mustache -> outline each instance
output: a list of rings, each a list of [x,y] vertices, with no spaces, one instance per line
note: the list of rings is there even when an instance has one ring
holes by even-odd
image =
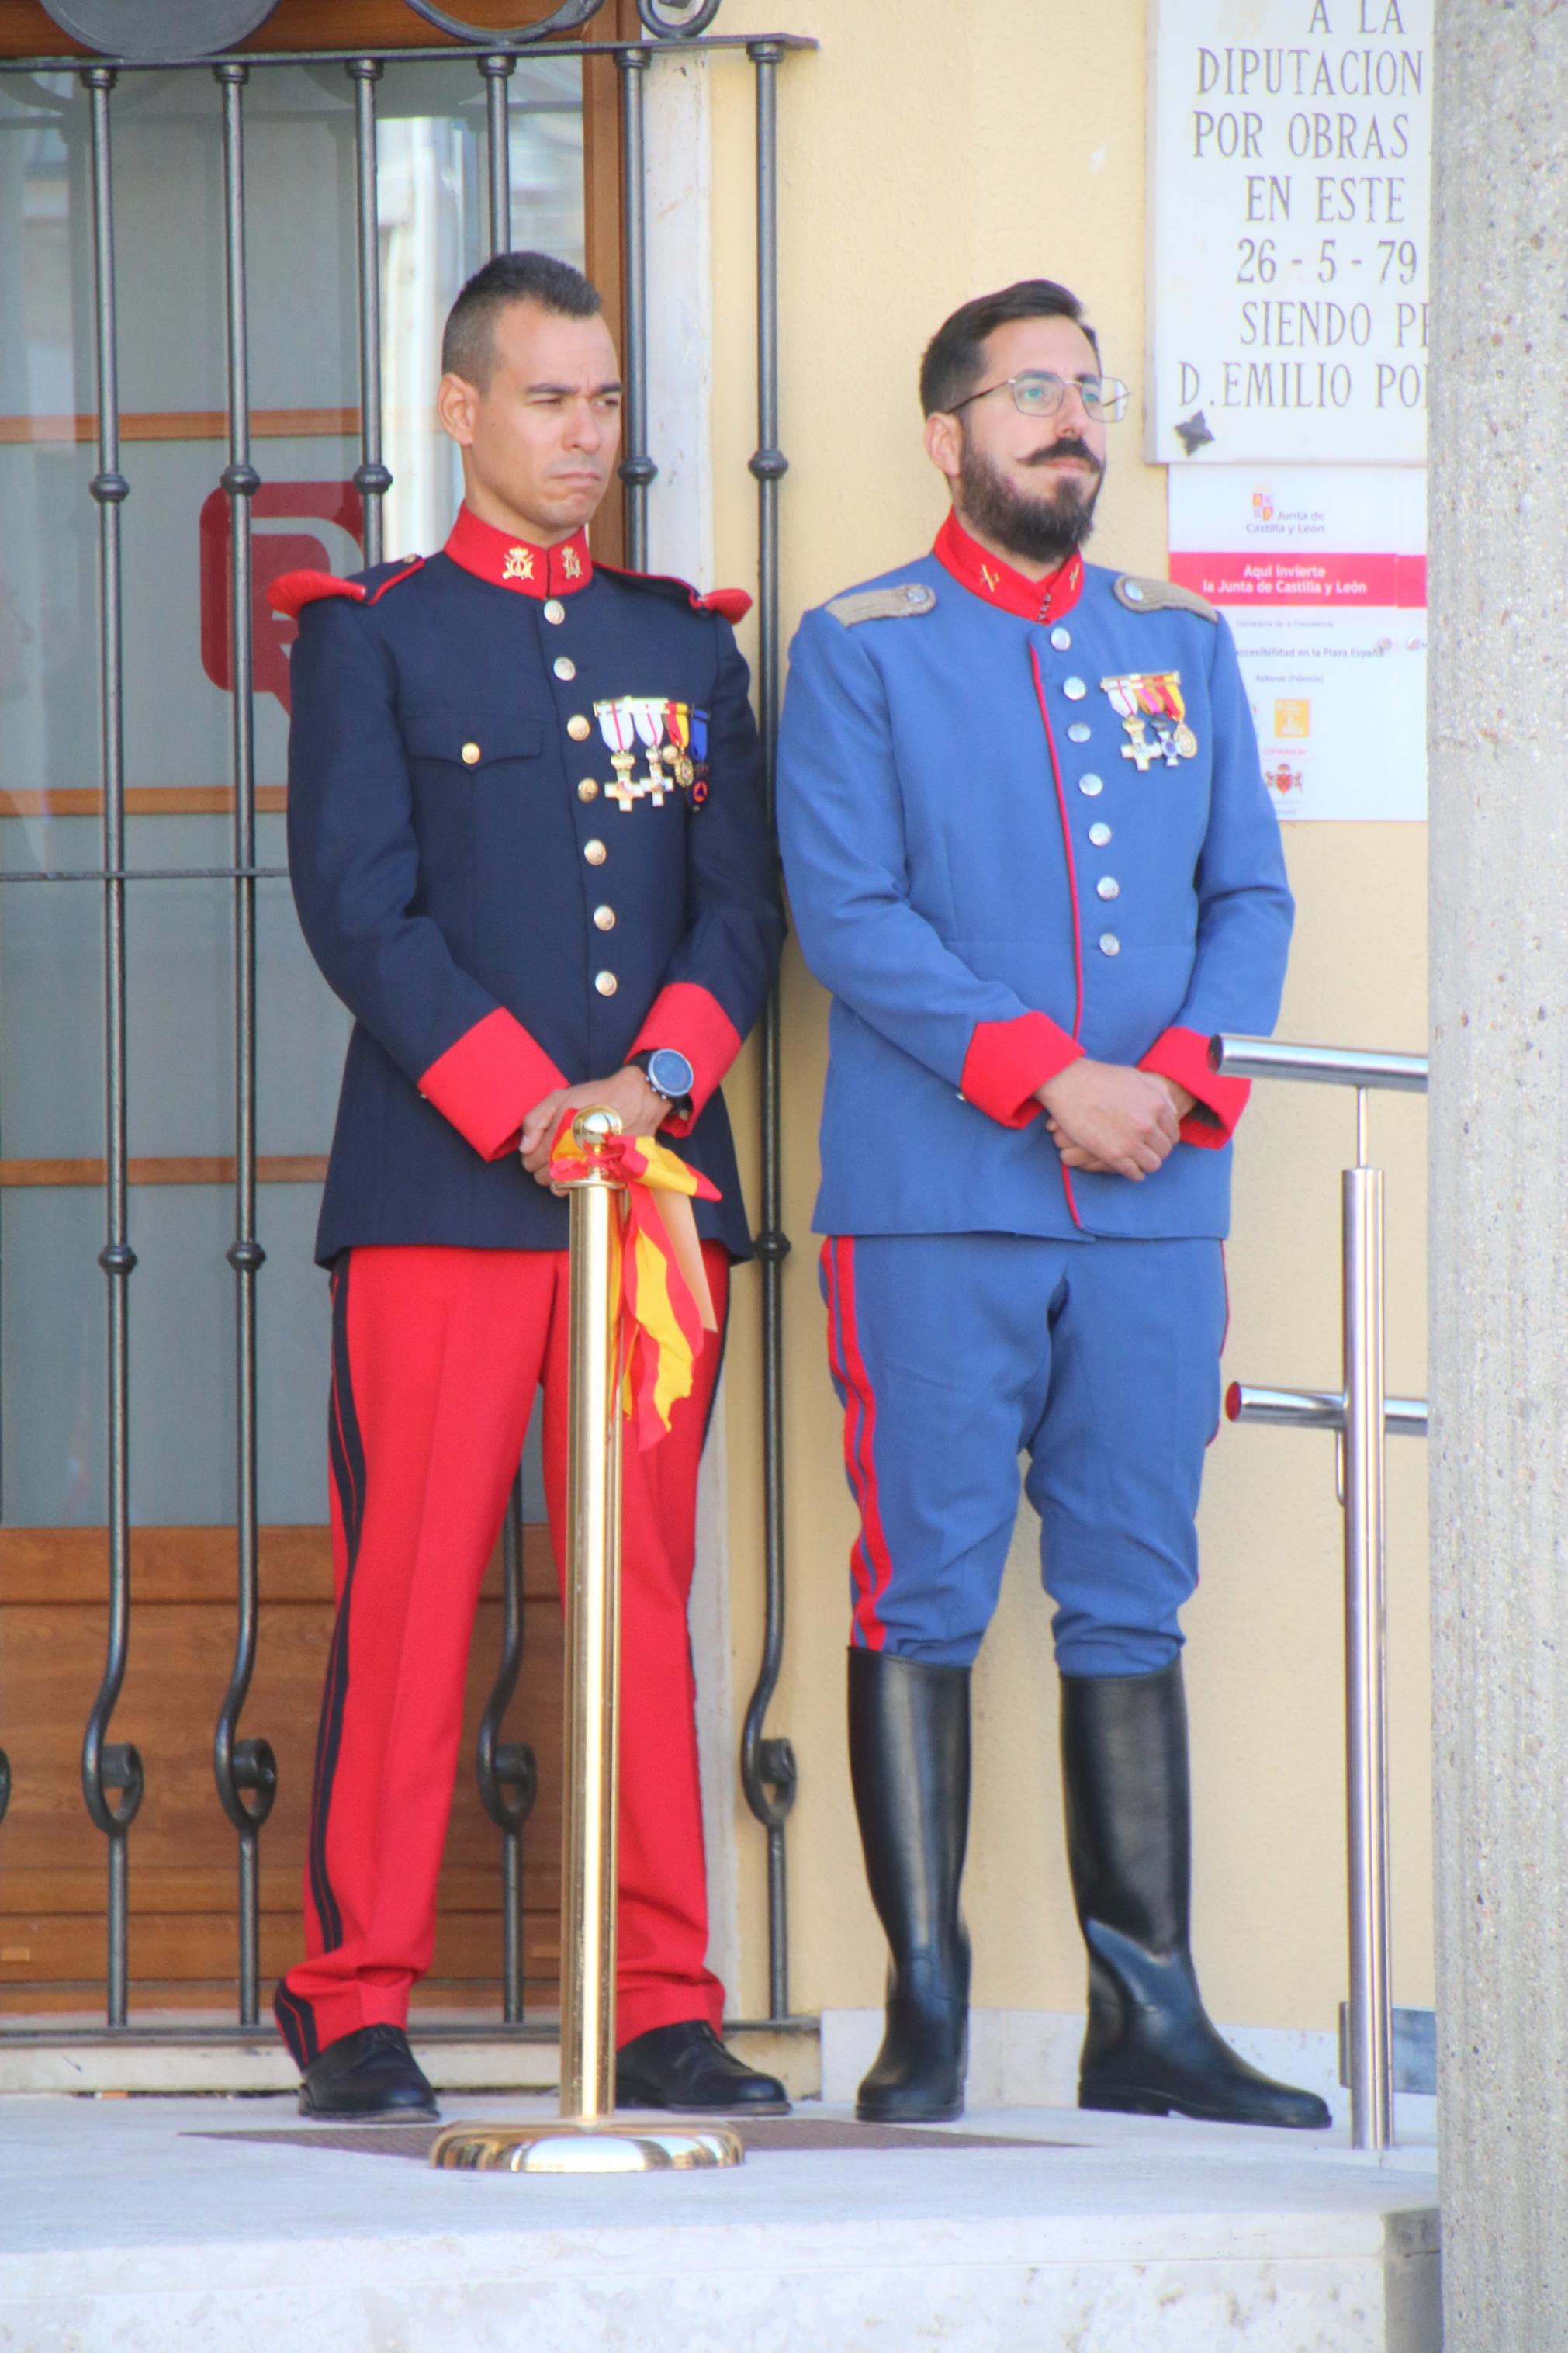
[[[1076,437],[1065,437],[1019,462],[1029,467],[1039,466],[1058,459],[1069,458],[1082,460],[1098,474],[1103,472],[1103,463],[1083,441]]]

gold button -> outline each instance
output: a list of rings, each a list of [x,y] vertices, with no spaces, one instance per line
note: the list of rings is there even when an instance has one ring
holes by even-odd
[[[561,625],[565,617],[565,607],[560,599],[551,598],[545,601],[542,610],[545,620],[552,625]]]
[[[481,757],[481,750],[478,744],[470,741],[464,744],[461,749],[460,756],[463,763],[471,766],[479,763]]]
[[[585,741],[591,733],[591,724],[589,719],[581,714],[574,714],[567,721],[567,733],[572,740],[578,742]]]
[[[603,865],[607,855],[605,846],[602,840],[595,839],[589,840],[584,846],[584,854],[586,861],[595,866]]]
[[[600,788],[597,780],[592,777],[585,777],[579,782],[576,789],[579,799],[584,802],[591,802],[597,797]]]
[[[596,928],[604,932],[607,932],[615,928],[616,918],[614,909],[607,905],[599,905],[594,912],[593,920]]]
[[[595,985],[598,993],[605,997],[613,996],[616,991],[618,985],[616,975],[608,971],[602,971],[596,975]]]
[[[563,681],[572,681],[576,676],[576,666],[570,658],[563,656],[555,659],[552,665],[553,672],[557,679]]]

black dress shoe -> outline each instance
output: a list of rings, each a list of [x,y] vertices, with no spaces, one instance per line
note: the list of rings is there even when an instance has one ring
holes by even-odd
[[[414,2057],[404,2030],[390,2024],[374,2024],[332,2042],[305,2070],[299,2097],[300,2113],[319,2118],[417,2120],[439,2118],[435,2093]]]
[[[688,2021],[653,2029],[622,2045],[616,2057],[616,2098],[617,2108],[663,2108],[695,2113],[788,2114],[790,2105],[782,2082],[744,2064],[726,2049],[706,2021]]]

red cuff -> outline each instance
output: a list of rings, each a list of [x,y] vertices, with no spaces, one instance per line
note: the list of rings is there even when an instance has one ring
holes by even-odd
[[[1037,1090],[1085,1051],[1076,1039],[1042,1012],[1032,1011],[1008,1021],[977,1023],[971,1039],[960,1082],[960,1095],[1007,1128],[1022,1128],[1038,1114],[1041,1107],[1035,1098]]]
[[[1207,1036],[1179,1026],[1164,1030],[1137,1067],[1175,1082],[1194,1097],[1194,1108],[1180,1121],[1179,1132],[1182,1141],[1205,1148],[1218,1149],[1229,1142],[1249,1097],[1251,1082],[1215,1072],[1209,1066]]]
[[[518,1145],[523,1118],[546,1094],[568,1082],[530,1034],[507,1009],[498,1007],[462,1036],[430,1065],[418,1081],[419,1091],[487,1161],[496,1161]]]
[[[718,1000],[698,983],[679,982],[667,985],[657,997],[627,1053],[634,1053],[668,1048],[680,1051],[691,1064],[694,1074],[689,1113],[672,1113],[663,1122],[660,1132],[679,1138],[689,1134],[740,1051],[742,1039]]]

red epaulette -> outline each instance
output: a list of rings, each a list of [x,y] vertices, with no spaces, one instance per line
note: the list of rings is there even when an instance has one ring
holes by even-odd
[[[373,588],[361,581],[354,581],[317,569],[300,569],[278,576],[268,587],[268,603],[276,612],[295,618],[306,606],[327,597],[338,596],[368,606],[375,604],[387,591],[423,567],[423,556],[412,558]]]
[[[701,596],[694,593],[693,601],[699,609],[716,612],[733,625],[744,618],[751,609],[753,600],[749,592],[740,588],[718,588]]]
[[[743,619],[754,601],[747,591],[738,588],[719,588],[704,594],[676,575],[661,575],[637,572],[623,566],[609,564],[595,556],[594,567],[635,584],[677,592],[686,597],[692,610],[716,613],[733,625]]]

